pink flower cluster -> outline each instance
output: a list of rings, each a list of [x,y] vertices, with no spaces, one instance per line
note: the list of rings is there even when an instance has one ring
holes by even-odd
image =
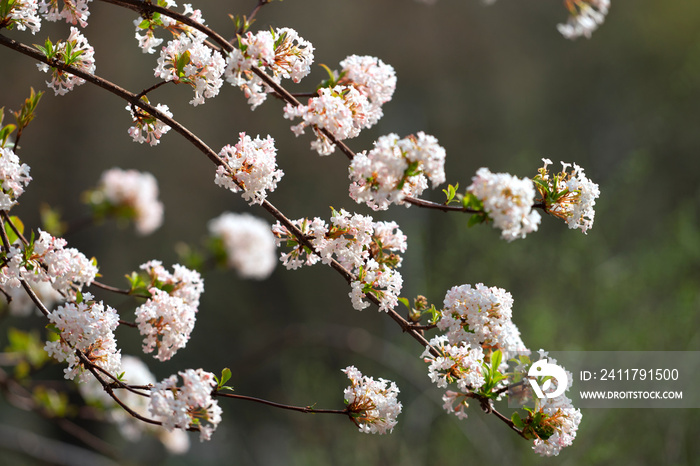
[[[205,103],[205,98],[211,98],[217,96],[223,81],[222,76],[224,71],[225,62],[220,52],[213,50],[205,44],[203,36],[193,37],[181,33],[178,37],[168,42],[167,46],[163,47],[154,72],[156,77],[179,84],[189,84],[194,90],[195,96],[189,103],[195,106]]]
[[[340,213],[334,210],[330,226],[318,218],[297,220],[292,223],[309,239],[313,251],[299,241],[279,220],[272,228],[278,245],[294,245],[292,251],[281,254],[281,260],[288,269],[295,269],[303,265],[312,265],[320,259],[325,265],[335,260],[357,278],[352,281],[350,295],[354,309],[361,310],[370,305],[363,299],[370,293],[380,301],[380,311],[387,311],[396,306],[403,281],[400,273],[395,269],[401,265],[402,257],[397,253],[406,251],[406,237],[395,222],[374,222],[372,217],[356,214],[352,215],[341,209]]]
[[[104,172],[101,177],[98,190],[91,193],[90,202],[94,204],[108,203],[113,209],[127,209],[129,217],[134,217],[137,231],[143,235],[150,234],[162,225],[163,217],[163,205],[158,199],[158,188],[157,181],[152,174],[133,170],[125,170],[114,168]]]
[[[276,160],[276,148],[274,144],[274,139],[269,136],[262,140],[258,135],[254,140],[244,133],[240,133],[238,143],[234,146],[227,145],[220,151],[219,156],[225,164],[218,167],[215,176],[215,183],[234,192],[243,191],[242,197],[251,204],[262,204],[267,196],[267,191],[274,191],[283,174],[282,170],[277,169]]]
[[[70,27],[71,33],[66,41],[58,41],[53,47],[53,51],[47,58],[55,59],[65,64],[70,65],[85,73],[94,74],[96,68],[94,56],[94,49],[76,27]],[[40,63],[36,65],[40,71],[47,72],[51,69],[51,81],[46,82],[48,86],[53,89],[56,95],[64,95],[76,86],[84,84],[85,80],[77,76],[50,66],[44,63]]]
[[[10,4],[10,10],[7,12],[5,17],[0,17],[0,23],[4,24],[8,23],[8,29],[17,28],[17,30],[23,31],[29,28],[33,34],[39,31],[41,26],[41,18],[38,14],[38,5],[37,0],[16,0]]]
[[[145,17],[140,17],[133,21],[136,28],[135,36],[143,53],[153,54],[156,47],[163,43],[163,39],[155,37],[155,29],[160,27],[169,30],[173,36],[178,36],[183,33],[189,36],[199,39],[203,39],[205,34],[190,26],[180,22],[166,15],[160,14],[156,14]],[[191,19],[202,25],[204,22],[200,9],[194,10],[190,4],[184,4],[184,15],[189,15]],[[164,8],[172,8],[178,6],[173,0],[157,0],[157,6]]]
[[[237,271],[240,277],[261,280],[267,278],[274,270],[277,263],[275,238],[272,233],[270,225],[265,221],[249,214],[236,214],[227,212],[210,221],[208,225],[209,232],[212,236],[220,239],[226,254],[227,265]]]
[[[40,0],[38,5],[40,14],[48,21],[54,22],[63,19],[68,23],[74,25],[78,24],[83,28],[87,26],[87,20],[90,13],[88,9],[88,3],[93,0]],[[59,8],[59,1],[63,4],[63,8]]]
[[[137,107],[127,104],[126,108],[130,113],[132,118],[133,126],[129,128],[128,133],[135,142],[142,143],[146,142],[152,146],[156,145],[160,142],[160,138],[171,129],[167,124]],[[154,108],[171,118],[173,115],[168,106],[163,104],[157,104]]]
[[[446,335],[435,336],[430,341],[430,345],[421,356],[429,366],[429,378],[440,388],[446,388],[448,384],[456,383],[461,392],[468,393],[481,387],[485,382],[483,374],[484,353],[480,346],[457,344],[450,344]],[[430,347],[437,350],[441,355],[435,356],[430,352]]]
[[[249,104],[254,109],[266,100],[267,94],[273,90],[257,75],[252,70],[253,66],[267,73],[273,81],[279,84],[282,79],[290,79],[296,83],[309,74],[314,57],[314,48],[311,43],[301,38],[295,30],[288,28],[278,28],[274,30],[263,30],[256,33],[248,32],[245,36],[238,36],[238,47],[233,50],[228,57],[225,75],[228,82],[244,91]]]
[[[350,186],[350,195],[357,203],[365,203],[374,210],[386,210],[390,204],[401,204],[406,196],[420,196],[428,184],[428,177],[434,187],[445,181],[444,163],[446,155],[445,150],[438,144],[437,139],[420,131],[417,135],[399,139],[398,135],[392,134],[380,137],[374,144],[374,148],[368,152],[359,153],[353,159],[349,168]]]
[[[218,401],[212,398],[212,391],[217,385],[214,375],[201,369],[189,369],[178,372],[183,384],[178,386],[178,375],[173,375],[152,386],[149,408],[151,414],[163,423],[163,427],[169,431],[176,429],[198,428],[200,432],[200,441],[210,440],[212,434],[220,422],[222,410],[218,405]]]
[[[327,87],[323,87],[318,90],[318,96],[309,99],[307,105],[294,106],[288,103],[283,114],[288,119],[301,118],[301,122],[291,127],[292,131],[298,136],[304,133],[307,127],[312,127],[317,139],[311,143],[311,147],[321,155],[329,155],[335,151],[335,145],[321,130],[325,130],[339,141],[356,137],[361,130],[373,126],[382,117],[382,105],[392,98],[396,83],[396,77],[393,68],[374,57],[352,55],[341,62],[342,72],[333,72],[333,78],[328,83]]]
[[[40,235],[31,246],[25,250],[13,244],[7,255],[7,264],[0,272],[0,285],[12,288],[17,288],[21,286],[20,280],[25,280],[31,283],[38,282],[48,282],[59,292],[70,298],[74,297],[76,292],[81,290],[84,285],[89,286],[95,278],[98,271],[95,260],[89,260],[81,253],[73,248],[65,248],[66,242],[63,238],[56,238],[45,232],[40,230]]]
[[[119,316],[114,309],[99,302],[93,302],[91,293],[85,293],[80,303],[71,302],[59,307],[51,312],[48,317],[59,333],[59,339],[54,341],[48,341],[44,348],[48,354],[61,362],[66,361],[69,367],[64,370],[66,379],[73,379],[78,375],[80,382],[86,382],[92,378],[80,358],[76,354],[76,350],[80,351],[90,362],[113,374],[121,373],[121,354],[116,345],[114,331],[119,324]]]
[[[351,385],[344,390],[344,399],[352,420],[362,433],[380,434],[391,433],[397,422],[397,418],[402,409],[402,405],[397,399],[399,390],[394,382],[381,378],[376,381],[371,377],[363,376],[361,372],[352,365],[342,370],[351,381]]]
[[[151,296],[146,302],[135,310],[136,320],[140,334],[144,337],[142,350],[146,353],[151,353],[156,349],[155,358],[161,361],[165,361],[171,358],[177,350],[184,347],[187,343],[194,327],[199,304],[199,298],[204,289],[203,282],[199,273],[188,269],[178,264],[173,267],[173,273],[168,272],[162,265],[160,261],[152,260],[139,267],[146,272],[149,280],[148,289]]]
[[[17,203],[17,199],[24,191],[24,189],[32,179],[29,174],[30,170],[29,166],[20,162],[19,158],[10,148],[0,148],[0,210],[8,211]]]

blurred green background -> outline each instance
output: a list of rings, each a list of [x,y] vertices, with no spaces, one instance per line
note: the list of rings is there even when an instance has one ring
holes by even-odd
[[[292,27],[316,46],[316,63],[335,68],[348,54],[375,55],[396,68],[399,85],[379,124],[348,144],[356,151],[366,150],[377,137],[393,131],[403,136],[420,131],[436,136],[447,151],[447,181],[466,186],[479,166],[532,178],[544,157],[580,164],[601,189],[594,228],[586,236],[553,218],[544,218],[538,233],[508,244],[489,225],[466,229],[467,216],[396,207],[374,218],[396,220],[409,238],[402,271],[405,297],[423,294],[439,305],[450,286],[479,282],[508,289],[515,299],[513,318],[532,350],[700,350],[700,160],[700,2],[614,0],[605,24],[589,40],[567,41],[554,27],[568,15],[560,0],[527,2],[503,0],[488,8],[478,1],[440,0],[432,7],[409,0],[289,0],[263,7],[253,28]],[[391,436],[362,435],[344,418],[286,412],[241,401],[221,400],[225,418],[210,442],[200,444],[193,433],[190,453],[172,457],[151,437],[131,447],[111,425],[80,423],[122,450],[121,464],[181,465],[510,464],[699,464],[700,416],[697,409],[585,410],[576,442],[555,458],[540,458],[502,423],[473,406],[464,422],[443,413],[440,390],[431,385],[419,356],[423,349],[386,316],[372,309],[353,311],[343,279],[321,265],[289,273],[280,266],[266,282],[241,281],[232,271],[207,273],[199,317],[189,345],[166,364],[145,357],[158,379],[192,366],[215,372],[230,366],[236,392],[290,404],[340,409],[347,380],[340,370],[352,363],[365,374],[397,381],[404,410]],[[126,133],[131,122],[123,101],[85,84],[62,98],[48,91],[39,106],[38,117],[24,135],[19,154],[34,178],[15,211],[29,227],[39,227],[38,205],[47,201],[72,221],[87,215],[79,194],[95,185],[102,171],[115,166],[152,172],[158,179],[166,210],[164,226],[152,236],[141,237],[110,222],[69,236],[69,245],[99,259],[103,282],[126,287],[123,275],[156,257],[168,267],[178,260],[173,248],[179,242],[198,244],[206,233],[206,222],[224,211],[249,212],[272,221],[261,209],[248,207],[240,197],[213,185],[214,166],[172,131],[157,148],[134,144]],[[329,217],[329,206],[370,213],[347,197],[347,160],[339,153],[323,158],[308,150],[310,137],[294,138],[274,98],[251,113],[240,91],[225,84],[219,97],[193,109],[190,88],[165,86],[150,96],[153,103],[167,103],[176,117],[216,150],[237,141],[239,131],[275,137],[285,178],[269,199],[290,217]],[[133,37],[134,12],[92,1],[90,23],[83,33],[96,49],[97,73],[134,92],[152,85],[156,56],[141,54]],[[0,106],[16,110],[30,88],[45,90],[45,77],[28,58],[0,48]],[[0,426],[83,446],[50,422],[3,402],[0,406]],[[232,29],[226,13],[248,14],[255,1],[196,2],[208,24],[228,36]],[[45,23],[36,37],[12,31],[11,36],[28,44],[67,37],[67,25]],[[3,464],[45,464],[21,451],[6,441],[0,447]],[[140,339],[131,329],[120,329],[116,335],[123,353],[140,355]],[[2,327],[42,328],[42,319],[4,318]],[[325,75],[319,66],[292,91],[310,91]],[[127,319],[136,303],[110,295],[109,300]],[[433,190],[426,197],[441,202],[443,194]],[[39,377],[62,374],[59,365]]]

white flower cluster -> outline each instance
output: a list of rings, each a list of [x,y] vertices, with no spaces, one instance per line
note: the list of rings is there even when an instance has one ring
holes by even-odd
[[[153,54],[156,47],[163,43],[163,39],[155,37],[155,27],[161,27],[168,29],[175,37],[183,33],[189,36],[200,39],[204,38],[204,34],[196,29],[182,23],[166,15],[157,14],[146,18],[140,17],[134,20],[134,24],[136,28],[135,36],[143,53]],[[189,15],[191,19],[201,24],[205,23],[200,10],[194,10],[190,4],[184,4],[184,15]],[[157,5],[164,8],[172,8],[178,6],[173,0],[158,0]]]
[[[163,47],[154,72],[155,76],[170,82],[188,84],[193,87],[195,96],[189,103],[195,106],[205,103],[205,98],[211,98],[217,96],[223,81],[222,77],[225,66],[225,62],[220,52],[213,50],[204,43],[204,36],[192,37],[181,33],[178,37],[168,42],[167,46]]]
[[[382,378],[376,381],[372,378],[365,376],[352,365],[342,370],[347,375],[351,382],[351,386],[347,387],[344,392],[344,399],[352,420],[362,433],[382,434],[391,433],[397,422],[397,418],[402,409],[402,405],[397,399],[399,390],[395,383]]]
[[[127,209],[130,217],[135,218],[136,229],[140,234],[145,235],[152,233],[162,225],[164,205],[158,200],[158,187],[156,178],[150,173],[133,170],[124,170],[117,168],[104,171],[100,179],[98,191],[91,193],[91,202],[95,203],[104,200],[115,209]]]
[[[66,379],[73,379],[78,375],[80,382],[85,382],[92,377],[76,354],[76,350],[80,350],[90,362],[113,374],[121,373],[121,354],[116,345],[114,331],[119,324],[119,316],[114,309],[99,302],[92,301],[91,293],[84,293],[82,303],[68,303],[52,311],[48,317],[59,333],[59,339],[55,341],[48,341],[44,348],[48,354],[61,362],[68,361],[68,368],[64,369]]]
[[[214,375],[201,369],[188,369],[183,372],[177,372],[183,381],[182,386],[178,386],[178,377],[174,374],[153,386],[149,406],[150,413],[163,423],[163,427],[170,432],[177,428],[184,430],[194,426],[200,430],[200,441],[210,440],[212,434],[220,422],[222,412],[217,400],[212,399],[212,391],[217,385]]]
[[[96,68],[94,56],[94,48],[90,46],[86,38],[81,34],[77,28],[71,27],[71,32],[66,42],[58,41],[54,46],[55,53],[53,57],[63,63],[68,64],[83,72],[90,74],[94,74]],[[40,71],[47,72],[51,69],[51,81],[46,82],[48,86],[53,89],[56,95],[64,95],[76,86],[84,84],[85,80],[68,72],[63,71],[40,62],[37,66]]]
[[[38,5],[40,14],[47,20],[53,22],[63,19],[68,23],[75,25],[79,23],[81,27],[86,27],[89,14],[88,7],[88,3],[93,0],[40,0]],[[59,8],[59,1],[63,4],[63,8]]]
[[[439,352],[440,356],[433,355],[428,346],[421,357],[429,364],[429,378],[440,388],[446,388],[448,384],[456,382],[459,389],[464,393],[476,390],[482,386],[485,382],[482,371],[482,365],[484,361],[483,349],[479,346],[459,344],[450,344],[446,335],[435,336],[430,341],[430,346]]]
[[[318,90],[318,97],[313,97],[308,100],[308,105],[293,106],[287,103],[284,110],[284,117],[288,119],[301,118],[302,122],[291,127],[292,131],[298,136],[304,133],[306,127],[312,127],[317,137],[310,146],[321,155],[329,155],[335,151],[335,145],[318,129],[325,129],[337,139],[342,140],[356,137],[362,129],[368,127],[368,116],[370,112],[370,104],[368,98],[352,86],[337,85],[332,88],[322,88]]]
[[[572,401],[563,394],[557,397],[537,399],[536,412],[544,414],[540,421],[540,427],[544,427],[553,434],[546,439],[536,438],[533,443],[533,450],[542,456],[557,456],[562,448],[572,445],[577,433],[578,427],[582,419],[581,410],[573,408]],[[545,359],[551,364],[556,364],[557,360],[548,356],[547,352],[541,349],[538,352],[540,360]],[[570,371],[566,371],[568,384],[566,388],[567,392],[571,388],[574,378]]]
[[[438,322],[438,328],[446,332],[449,343],[454,345],[464,343],[477,347],[485,347],[499,349],[505,354],[527,349],[521,339],[517,328],[512,321],[512,311],[513,299],[510,293],[501,288],[488,287],[480,283],[473,287],[469,284],[452,287],[446,294],[441,318]]]
[[[141,438],[142,433],[147,432],[156,435],[170,453],[177,454],[184,454],[189,448],[189,439],[185,431],[181,430],[166,431],[158,426],[142,422],[128,413],[107,394],[102,386],[93,376],[85,383],[80,384],[78,388],[83,399],[92,405],[97,405],[104,409],[108,420],[116,424],[121,434],[129,441],[136,442]],[[145,386],[157,384],[157,380],[148,367],[141,359],[128,355],[124,355],[121,360],[121,370],[124,374],[122,381],[131,385]],[[148,417],[149,397],[140,395],[129,390],[121,390],[118,394],[120,400],[132,410],[142,416]]]
[[[579,409],[575,409],[572,404],[570,399],[564,395],[554,398],[548,398],[540,399],[540,412],[547,415],[546,423],[549,427],[553,428],[554,432],[548,439],[544,440],[539,438],[534,440],[533,450],[542,456],[557,456],[562,448],[572,445],[577,433],[578,427],[582,419],[582,415]]]
[[[174,266],[172,274],[163,267],[160,261],[153,260],[143,264],[140,268],[146,271],[150,279],[149,292],[151,296],[146,302],[135,310],[136,320],[140,334],[144,337],[142,350],[146,353],[152,353],[157,347],[157,353],[153,356],[160,361],[166,361],[187,344],[194,326],[198,309],[200,296],[204,289],[203,282],[199,273],[188,269],[178,264]]]
[[[390,204],[401,204],[406,196],[420,196],[427,187],[429,178],[434,188],[445,181],[444,163],[446,154],[445,149],[440,146],[435,137],[420,132],[400,140],[397,134],[391,134],[380,137],[374,144],[374,148],[368,152],[359,153],[353,159],[349,168],[350,186],[350,195],[357,203],[365,203],[374,210],[386,210]]]
[[[243,191],[242,197],[251,204],[262,204],[267,196],[267,191],[273,192],[284,174],[282,170],[277,169],[276,160],[276,150],[274,139],[268,135],[264,140],[257,136],[254,140],[244,133],[240,133],[238,143],[234,146],[227,145],[220,151],[219,156],[225,165],[217,167],[215,178],[215,183],[234,192]]]
[[[133,126],[129,128],[128,133],[135,142],[142,143],[146,142],[152,146],[156,145],[160,142],[160,138],[172,128],[157,118],[136,107],[127,104],[126,108],[130,113],[132,118]],[[173,115],[168,106],[163,104],[157,104],[155,107],[156,109],[171,118]]]
[[[41,18],[38,14],[38,5],[37,0],[16,0],[10,4],[10,9],[6,17],[0,17],[0,23],[5,23],[8,18],[10,20],[8,28],[16,27],[18,30],[23,31],[29,28],[33,34],[39,31],[41,26]]]
[[[0,187],[2,188],[0,192],[0,210],[8,211],[17,203],[17,199],[24,191],[24,189],[32,179],[29,174],[30,170],[29,166],[20,162],[19,158],[10,148],[0,148]]]
[[[253,66],[269,74],[273,81],[279,84],[283,78],[297,83],[310,73],[310,67],[314,59],[314,48],[311,43],[301,38],[295,30],[288,28],[278,28],[274,30],[263,30],[256,33],[248,32],[245,36],[238,36],[238,47],[233,50],[228,57],[225,75],[229,83],[240,88],[244,93],[253,110],[267,99],[267,94],[273,90],[257,75],[252,70]]]
[[[538,179],[548,184],[550,190],[556,200],[546,206],[548,212],[553,215],[566,220],[570,229],[580,228],[585,233],[593,225],[595,214],[594,207],[595,201],[600,195],[599,186],[586,177],[583,168],[574,163],[572,172],[566,172],[573,164],[561,162],[563,172],[550,177],[546,167],[553,162],[548,159],[543,159],[545,165],[541,170]]]
[[[367,128],[375,124],[383,117],[382,105],[391,100],[395,91],[397,80],[394,68],[376,57],[352,55],[340,62],[341,69],[339,83],[355,87],[359,92],[367,97],[370,103],[367,115]]]
[[[323,220],[315,218],[311,221],[305,219],[292,222],[309,238],[314,250],[312,251],[298,241],[294,235],[278,221],[272,228],[278,246],[292,244],[296,245],[289,253],[282,253],[281,258],[287,269],[295,269],[303,265],[312,265],[320,259],[323,263],[328,264],[334,259],[357,277],[351,284],[352,289],[349,295],[355,309],[362,310],[370,305],[364,299],[368,293],[376,297],[380,303],[379,310],[385,312],[396,306],[403,282],[401,274],[395,269],[401,265],[402,258],[396,253],[405,252],[407,246],[406,237],[395,222],[374,222],[372,217],[357,214],[351,215],[342,208],[340,212],[334,211],[329,228]]]
[[[488,216],[494,223],[494,227],[501,229],[502,233],[501,237],[509,241],[520,238],[524,238],[528,233],[536,231],[541,220],[540,214],[532,209],[535,196],[535,188],[532,180],[527,178],[519,179],[507,173],[492,173],[486,168],[480,168],[472,179],[472,183],[466,190],[475,196],[483,203],[484,209]]]
[[[11,288],[17,288],[21,286],[20,280],[25,280],[30,284],[38,282],[50,282],[53,288],[66,296],[71,297],[75,296],[75,292],[81,290],[83,285],[89,286],[94,280],[98,270],[94,260],[89,260],[81,253],[73,248],[65,248],[66,242],[63,238],[55,238],[43,231],[39,230],[40,234],[33,244],[32,253],[27,257],[20,247],[13,245],[7,255],[7,264],[0,272],[0,285]]]
[[[275,237],[272,233],[270,225],[263,220],[248,214],[224,213],[208,223],[208,228],[211,235],[221,239],[226,255],[228,266],[236,270],[241,277],[261,280],[267,278],[275,269],[277,262]]]
[[[589,39],[592,34],[604,21],[610,6],[610,0],[568,0],[567,3],[571,13],[566,24],[557,24],[558,31],[567,39],[575,39],[583,36]]]

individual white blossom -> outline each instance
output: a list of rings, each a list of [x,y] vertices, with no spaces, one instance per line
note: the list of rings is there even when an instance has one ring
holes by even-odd
[[[525,237],[528,233],[536,231],[541,220],[540,214],[532,209],[534,204],[535,190],[532,180],[526,178],[520,179],[506,173],[492,173],[486,168],[480,168],[472,179],[472,183],[466,190],[477,197],[483,204],[485,211],[493,222],[495,227],[502,230],[502,238],[508,241]]]
[[[288,28],[278,28],[274,30],[262,30],[254,34],[250,32],[238,37],[238,47],[231,51],[227,59],[227,66],[225,72],[226,80],[231,84],[243,90],[248,102],[253,110],[264,101],[272,90],[251,68],[256,67],[267,74],[275,83],[280,84],[282,79],[290,79],[296,83],[310,73],[310,68],[314,58],[314,48],[311,43],[300,37],[295,30]]]
[[[171,129],[167,124],[137,107],[127,104],[126,108],[131,114],[133,126],[129,128],[128,133],[135,142],[142,143],[146,142],[152,146],[156,145],[160,142],[160,138]],[[168,106],[163,104],[157,104],[155,107],[156,109],[171,118],[173,115]]]
[[[154,72],[156,77],[179,84],[189,84],[194,90],[195,96],[189,103],[195,106],[205,103],[205,98],[211,98],[217,96],[223,81],[222,77],[224,70],[225,62],[220,52],[213,50],[204,43],[204,37],[198,38],[193,38],[185,34],[180,34],[178,37],[168,42],[166,46],[162,47],[160,56]]]
[[[534,440],[533,450],[542,456],[557,456],[562,448],[572,445],[577,433],[578,428],[582,418],[580,410],[574,408],[569,398],[564,395],[558,396],[560,397],[539,399],[539,411],[547,416],[541,423],[555,432],[547,439],[538,438]]]
[[[234,146],[227,145],[220,151],[219,156],[225,164],[218,167],[215,176],[215,183],[234,192],[243,191],[242,197],[251,204],[262,204],[267,196],[267,191],[273,192],[284,174],[282,170],[277,169],[276,158],[276,149],[273,138],[267,136],[264,140],[257,136],[254,140],[244,133],[240,133],[238,143]]]
[[[495,287],[487,287],[480,283],[473,287],[469,284],[453,287],[447,292],[444,301],[444,309],[437,325],[439,329],[446,330],[449,344],[458,344],[463,342],[469,345],[501,348],[504,343],[513,337],[513,329],[510,325],[511,321],[513,300],[511,294],[503,289]]]
[[[73,379],[78,375],[80,382],[86,382],[91,377],[90,373],[76,354],[76,350],[81,351],[86,358],[92,363],[114,375],[119,375],[121,367],[121,354],[116,345],[114,331],[119,324],[119,316],[114,309],[99,302],[92,301],[92,295],[85,293],[81,303],[68,303],[52,311],[48,317],[59,333],[59,339],[55,341],[48,341],[44,348],[49,355],[61,362],[68,361],[68,367],[64,370],[66,379]]]
[[[356,137],[362,129],[370,126],[368,116],[371,112],[369,99],[353,86],[336,85],[332,88],[322,88],[318,90],[318,97],[309,98],[307,105],[294,106],[290,104],[285,105],[284,117],[288,119],[301,118],[302,122],[291,127],[292,131],[298,136],[304,133],[306,127],[312,127],[317,138],[310,146],[321,155],[329,155],[335,151],[335,146],[319,129],[325,129],[339,141]]]
[[[468,344],[449,344],[447,335],[440,335],[431,339],[430,344],[421,356],[425,362],[429,364],[428,374],[432,382],[440,388],[446,388],[448,384],[455,383],[464,394],[479,389],[485,382],[482,365],[484,361],[484,353],[481,347]],[[439,352],[441,356],[436,356],[431,353],[431,347]]]
[[[583,168],[574,163],[572,172],[567,172],[572,165],[561,161],[562,171],[558,174],[550,175],[546,166],[552,163],[549,159],[543,159],[544,167],[539,170],[539,175],[534,179],[540,183],[537,188],[545,204],[547,212],[566,221],[570,230],[579,228],[585,233],[592,227],[595,217],[594,204],[600,193],[599,186],[586,177]]]
[[[421,195],[427,186],[427,179],[431,180],[433,187],[444,182],[445,178],[444,168],[445,150],[437,143],[437,139],[420,131],[417,135],[401,139],[394,133],[379,138],[374,144],[374,148],[368,152],[361,152],[354,157],[349,168],[350,184],[350,195],[357,203],[365,203],[374,210],[386,210],[390,204],[402,204],[405,197],[410,196],[416,197]]]
[[[220,238],[224,247],[228,266],[236,270],[241,277],[261,280],[267,278],[273,271],[277,263],[275,238],[268,223],[263,220],[246,213],[244,214],[225,213],[207,223],[210,235]]]
[[[134,218],[137,231],[144,236],[153,232],[161,226],[163,221],[163,205],[158,199],[158,186],[156,178],[150,173],[133,170],[125,170],[114,168],[104,172],[101,176],[98,189],[90,194],[89,199],[92,204],[99,205],[106,201],[112,209],[126,211],[127,217]]]
[[[94,56],[94,49],[76,27],[70,27],[71,32],[67,41],[58,41],[53,47],[53,53],[46,57],[57,60],[64,64],[72,66],[83,72],[90,74],[94,74],[96,68]],[[40,71],[47,72],[51,69],[51,81],[46,82],[48,86],[53,89],[56,95],[64,95],[76,86],[84,84],[85,80],[77,76],[70,73],[48,65],[44,63],[40,63],[36,65]]]
[[[565,2],[570,13],[567,23],[557,25],[558,31],[567,39],[575,39],[579,37],[583,37],[590,38],[592,34],[604,21],[610,6],[610,0],[566,0]]]
[[[38,14],[38,5],[37,0],[14,0],[6,17],[4,18],[0,18],[0,23],[5,23],[6,19],[10,20],[8,28],[16,27],[18,31],[23,31],[29,28],[33,34],[39,31],[41,26],[41,18]]]
[[[399,390],[394,382],[381,378],[376,381],[372,378],[365,376],[352,365],[342,370],[351,381],[351,385],[344,390],[344,399],[352,420],[362,433],[380,434],[391,433],[397,422],[397,418],[402,409],[402,405],[397,399]]]
[[[149,406],[150,413],[163,423],[163,427],[170,431],[192,427],[198,428],[200,432],[200,441],[210,440],[211,435],[221,421],[221,415],[222,411],[218,404],[218,401],[212,398],[212,391],[217,385],[214,375],[201,369],[189,369],[178,372],[183,384],[178,387],[178,378],[175,374],[154,385],[151,391],[151,396]]]
[[[88,4],[93,0],[40,0],[38,5],[40,14],[47,20],[53,22],[63,19],[68,23],[74,25],[78,24],[82,27],[87,27],[87,20],[90,13],[88,9]],[[58,4],[63,4],[62,9]]]
[[[2,188],[0,192],[0,210],[9,211],[13,206],[17,204],[17,198],[23,194],[25,188],[32,179],[29,174],[30,170],[29,166],[20,162],[19,158],[11,148],[0,148],[0,187]]]

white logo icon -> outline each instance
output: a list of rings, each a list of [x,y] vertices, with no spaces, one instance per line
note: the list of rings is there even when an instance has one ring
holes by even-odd
[[[563,368],[555,364],[549,363],[547,359],[542,359],[532,364],[528,372],[529,381],[535,394],[540,398],[554,398],[563,394],[567,388],[568,384],[568,378],[566,373]],[[535,377],[544,377],[551,376],[556,382],[556,389],[550,393],[546,392],[552,385],[552,379],[548,379],[543,383],[541,388],[537,383]]]

